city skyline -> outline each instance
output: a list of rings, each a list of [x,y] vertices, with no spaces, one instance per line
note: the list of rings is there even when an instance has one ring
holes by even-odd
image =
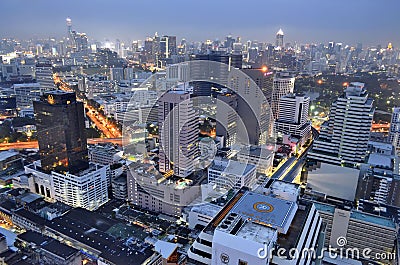
[[[191,41],[199,41],[209,39],[220,39],[229,34],[242,37],[242,41],[253,40],[273,43],[276,32],[282,27],[285,34],[285,42],[314,43],[333,41],[344,42],[353,45],[359,42],[365,45],[374,45],[392,43],[396,46],[400,44],[400,37],[394,35],[397,29],[396,25],[400,24],[400,20],[395,11],[400,4],[393,0],[386,1],[384,5],[379,2],[367,2],[355,1],[347,2],[343,0],[337,1],[333,4],[310,0],[299,2],[291,0],[277,1],[254,1],[246,2],[248,9],[239,7],[245,3],[229,2],[212,2],[208,0],[201,5],[192,5],[180,0],[169,2],[122,1],[116,6],[110,1],[90,1],[80,2],[73,0],[66,4],[42,0],[31,3],[5,0],[1,2],[2,9],[11,12],[4,12],[0,19],[0,23],[8,25],[0,30],[0,35],[4,38],[21,38],[21,39],[54,37],[59,38],[65,36],[65,18],[70,17],[73,22],[73,28],[80,32],[86,32],[90,39],[95,39],[99,41],[120,39],[127,41],[142,39],[157,32],[161,34],[177,35],[178,39],[185,38]],[[11,21],[29,21],[29,23],[9,23]],[[46,12],[49,7],[58,11],[54,12]],[[319,9],[309,8],[311,6],[319,6]],[[281,12],[274,12],[279,9],[285,9]],[[109,13],[104,15],[104,9]],[[374,19],[378,14],[380,19]],[[19,8],[23,4],[23,9]]]

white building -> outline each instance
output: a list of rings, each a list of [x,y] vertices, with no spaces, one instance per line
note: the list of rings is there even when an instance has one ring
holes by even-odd
[[[198,148],[198,127],[196,114],[193,108],[193,103],[188,93],[181,91],[173,91],[171,90],[160,97],[158,109],[158,120],[160,140],[159,165],[160,172],[165,173],[173,171],[176,176],[185,177],[193,173],[199,155]]]
[[[52,66],[49,64],[38,64],[37,66],[36,64],[35,72],[36,80],[40,85],[42,91],[48,91],[56,89],[55,83],[54,83]]]
[[[192,207],[191,208],[188,214],[188,228],[193,229],[198,225],[206,227],[212,220],[217,213],[222,209],[222,207],[215,204],[210,203],[207,203],[203,204],[199,204]]]
[[[268,195],[240,190],[203,230],[188,251],[189,262],[197,264],[242,264],[255,265],[278,264],[311,264],[313,260],[300,257],[285,257],[289,250],[296,248],[300,253],[303,248],[315,248],[320,234],[322,222],[315,207],[312,203],[301,201],[283,199],[273,194]],[[273,248],[280,248],[281,257],[276,254],[270,255]]]
[[[51,174],[47,174],[41,171],[40,165],[40,161],[36,161],[36,162],[25,167],[25,173],[30,175],[28,182],[31,193],[32,192],[40,194],[53,201],[59,201],[73,207],[79,207],[91,210],[95,210],[108,201],[107,179],[107,175],[106,173],[109,166],[105,166],[91,163],[89,168],[77,174],[51,172]]]
[[[237,160],[242,163],[247,163],[251,164],[256,165],[256,171],[262,174],[267,174],[271,172],[273,166],[274,152],[274,148],[269,148],[262,146],[248,146],[242,148],[237,155]]]
[[[389,139],[391,143],[392,143],[396,150],[397,155],[400,155],[400,107],[395,107],[393,109],[390,127]]]
[[[93,145],[88,147],[88,157],[91,162],[100,164],[105,165],[111,165],[121,160],[122,151],[117,150],[116,148],[110,145]]]
[[[275,120],[279,118],[279,104],[282,97],[290,93],[294,93],[295,77],[289,73],[285,72],[277,72],[274,77],[273,82],[272,94],[271,105],[273,116]]]
[[[16,102],[17,108],[22,109],[33,108],[33,101],[38,101],[43,91],[40,84],[38,83],[24,83],[20,84],[14,84],[13,86],[14,92],[16,96]]]
[[[310,102],[310,98],[308,97],[291,94],[288,94],[280,98],[279,107],[279,111],[278,118],[275,122],[275,132],[282,135],[290,135],[300,139],[300,140],[303,145],[311,135],[311,123],[308,119],[309,108]]]
[[[141,208],[174,216],[179,217],[181,216],[183,208],[191,204],[194,200],[200,196],[200,187],[199,183],[190,179],[175,177],[171,175],[165,177],[150,164],[138,163],[130,163],[127,175],[127,183],[128,201]]]
[[[256,181],[256,166],[252,164],[242,163],[237,161],[225,159],[221,159],[215,158],[211,165],[208,169],[208,182],[213,184],[217,186],[217,188],[221,188],[229,190],[230,188],[239,189],[244,186],[247,187],[252,188]]]
[[[309,158],[320,161],[339,165],[343,163],[353,165],[364,162],[367,152],[371,126],[374,113],[373,104],[373,99],[369,98],[363,83],[353,82],[346,88],[345,93],[336,100],[332,105],[329,120],[321,125],[321,129],[319,139],[314,142],[313,150],[308,155]]]

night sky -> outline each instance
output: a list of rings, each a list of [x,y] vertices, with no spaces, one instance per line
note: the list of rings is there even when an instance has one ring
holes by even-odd
[[[126,41],[141,39],[153,35],[156,31],[161,35],[177,35],[178,39],[185,38],[190,41],[223,38],[230,33],[235,37],[240,35],[243,41],[254,40],[273,42],[275,34],[281,27],[285,34],[285,42],[297,42],[301,43],[334,41],[355,44],[360,41],[365,45],[386,44],[391,41],[397,48],[400,44],[400,0],[247,0],[123,0],[76,0],[64,1],[42,0],[0,0],[0,37],[32,38],[60,37],[66,34],[65,18],[71,17],[74,29],[88,34],[89,38],[101,41],[108,39],[113,41],[117,38]]]

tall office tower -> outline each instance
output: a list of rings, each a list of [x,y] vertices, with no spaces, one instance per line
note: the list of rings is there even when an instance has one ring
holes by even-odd
[[[242,69],[242,54],[228,54],[224,52],[218,51],[213,51],[208,54],[198,54],[191,59],[196,60],[204,60],[218,62],[228,65],[233,68]],[[214,85],[214,87],[221,88],[221,85],[215,84],[208,82],[192,82],[193,88],[193,94],[196,96],[211,96],[211,89]],[[215,70],[209,73],[215,75],[216,79],[223,77],[227,77],[228,75],[227,71],[228,69],[222,65],[221,65],[220,69],[212,69]],[[190,70],[192,76],[200,76],[202,75],[197,73],[203,73],[205,65],[197,69],[198,64],[193,64]],[[223,82],[221,83],[226,83],[227,80],[219,80]]]
[[[175,91],[171,90],[161,96],[158,102],[158,120],[160,140],[159,163],[159,170],[163,173],[167,173],[173,171],[175,176],[182,177],[188,177],[194,170],[195,164],[199,154],[198,149],[198,127],[196,114],[189,93],[182,91]]]
[[[235,43],[235,39],[231,36],[233,35],[228,35],[226,38],[225,42],[224,43],[224,47],[231,50],[233,49],[233,44]]]
[[[393,110],[391,120],[390,128],[389,139],[393,146],[395,147],[396,151],[397,154],[400,155],[400,107],[394,107]]]
[[[273,76],[272,72],[269,72],[267,67],[263,66],[265,67],[259,68],[246,68],[241,70],[252,79],[259,87],[261,89],[269,104],[271,104],[272,95],[273,81]]]
[[[84,33],[76,33],[74,37],[75,37],[75,50],[76,52],[87,53],[88,51],[88,39],[86,34]]]
[[[67,17],[66,21],[67,29],[67,36],[66,47],[66,51],[68,52],[72,51],[75,46],[75,40],[74,31],[72,29],[72,22],[71,18]]]
[[[37,82],[40,83],[40,88],[41,86],[42,91],[47,91],[54,90],[56,87],[53,78],[53,72],[52,65],[50,64],[37,64],[35,73],[36,79]]]
[[[218,100],[217,104],[216,123],[217,121],[216,130],[216,136],[223,136],[223,147],[229,147],[236,143],[237,131],[238,116],[237,112],[238,102],[238,98],[236,94],[232,93],[225,93],[223,94],[217,94],[217,100]]]
[[[278,47],[283,48],[284,46],[284,34],[281,28],[277,33],[276,35],[276,39],[275,46]]]
[[[338,98],[332,105],[329,120],[322,124],[319,139],[314,142],[313,149],[308,156],[311,159],[334,164],[346,164],[354,166],[358,163],[363,163],[367,152],[369,136],[374,112],[373,105],[373,99],[369,98],[364,83],[352,82],[346,89],[343,95]]]
[[[289,94],[284,96],[280,99],[279,106],[279,118],[275,122],[275,132],[284,135],[289,135],[294,136],[298,138],[303,145],[311,134],[311,123],[308,119],[310,101],[310,97],[301,96],[293,94]]]
[[[275,120],[279,118],[279,104],[281,97],[290,93],[294,93],[295,78],[292,74],[285,72],[279,72],[277,73],[276,73],[273,79],[273,83],[271,99],[271,107],[273,114],[273,116]]]
[[[161,37],[159,42],[160,48],[160,57],[163,58],[169,58],[173,55],[176,55],[177,53],[177,47],[176,40],[176,36],[166,36],[166,35]]]
[[[67,171],[70,173],[75,173],[88,168],[88,161],[87,142],[85,133],[84,114],[84,109],[82,101],[77,103],[75,93],[71,92],[66,92],[59,90],[55,90],[44,93],[40,100],[33,103],[34,107],[41,163],[41,167],[45,172],[56,171]]]

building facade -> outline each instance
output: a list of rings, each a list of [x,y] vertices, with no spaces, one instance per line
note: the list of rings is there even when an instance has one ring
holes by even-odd
[[[41,163],[42,169],[47,172],[54,170],[59,171],[67,171],[71,173],[75,173],[88,168],[88,162],[87,141],[85,132],[84,113],[83,103],[76,101],[75,93],[71,92],[66,92],[59,90],[45,92],[41,97],[39,101],[34,102],[35,117],[37,130]]]
[[[353,166],[359,163],[364,163],[367,153],[371,125],[374,113],[373,104],[373,99],[369,98],[364,83],[352,82],[346,89],[343,95],[338,98],[332,105],[329,120],[322,124],[319,139],[314,142],[313,150],[308,155],[309,158],[324,162],[336,164],[348,164]]]

